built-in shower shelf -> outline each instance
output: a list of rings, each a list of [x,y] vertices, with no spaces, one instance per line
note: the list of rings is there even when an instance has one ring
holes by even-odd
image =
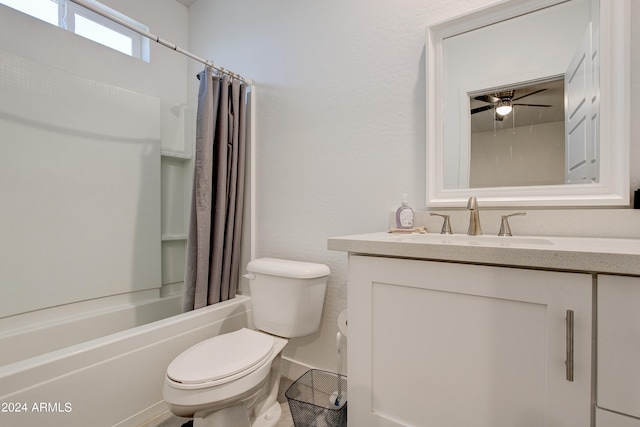
[[[190,160],[192,159],[192,155],[188,153],[183,153],[170,151],[162,150],[161,152],[161,156],[164,157],[182,160]]]
[[[162,235],[162,241],[170,241],[183,240],[187,240],[188,237],[187,234],[165,234],[167,235]]]

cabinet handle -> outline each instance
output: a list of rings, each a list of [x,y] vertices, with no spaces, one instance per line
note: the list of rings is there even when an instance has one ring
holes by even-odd
[[[566,380],[572,382],[573,382],[574,378],[574,314],[573,310],[566,310]]]

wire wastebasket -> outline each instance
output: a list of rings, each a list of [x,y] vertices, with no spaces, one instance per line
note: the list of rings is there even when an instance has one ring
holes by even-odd
[[[299,378],[289,387],[285,393],[291,412],[295,427],[347,427],[347,378],[342,375],[321,370],[312,369],[308,371]]]

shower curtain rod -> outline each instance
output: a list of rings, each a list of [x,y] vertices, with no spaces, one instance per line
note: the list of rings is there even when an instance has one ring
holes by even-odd
[[[219,66],[217,66],[212,62],[198,56],[182,48],[147,31],[141,29],[116,16],[113,15],[83,0],[67,0],[72,2],[88,9],[135,32],[170,49],[180,53],[188,57],[204,64],[220,72],[240,80],[249,85],[253,84],[252,80],[244,77],[231,71]]]

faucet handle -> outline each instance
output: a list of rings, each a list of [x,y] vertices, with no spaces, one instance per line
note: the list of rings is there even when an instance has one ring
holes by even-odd
[[[450,222],[450,217],[451,216],[442,214],[434,213],[430,213],[431,216],[439,216],[443,218],[444,219],[441,232],[440,234],[445,234],[450,235],[448,234],[453,234],[451,229]]]
[[[478,209],[478,204],[477,199],[475,196],[471,196],[468,200],[467,207],[467,209],[471,210],[475,210]]]
[[[523,216],[526,215],[526,212],[517,212],[519,213],[515,213],[507,215],[502,215],[501,218],[501,226],[499,231],[498,236],[512,236],[511,230],[510,227],[508,220],[509,217],[521,215]]]

